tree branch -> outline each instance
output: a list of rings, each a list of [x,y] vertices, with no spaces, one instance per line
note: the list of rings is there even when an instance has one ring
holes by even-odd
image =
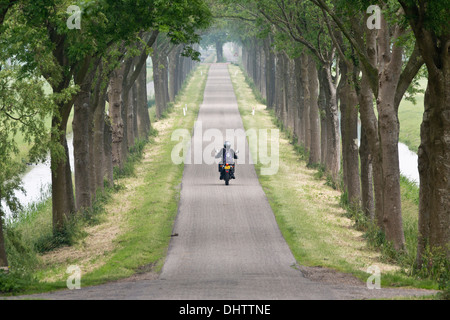
[[[413,80],[423,65],[425,61],[420,53],[419,47],[416,40],[415,46],[413,52],[410,57],[406,66],[400,76],[399,81],[397,87],[395,98],[395,107],[397,112],[401,101],[406,91]]]
[[[160,32],[156,30],[152,31],[152,32],[150,37],[146,44],[146,45],[142,50],[141,54],[138,59],[136,64],[135,65],[135,69],[131,75],[129,75],[129,70],[126,74],[125,72],[124,81],[126,79],[123,89],[124,94],[127,94],[128,92],[132,87],[134,83],[137,79],[146,61],[148,56],[147,51],[148,48],[152,47],[157,38]],[[131,64],[133,64],[132,61]]]
[[[375,89],[377,81],[373,81],[374,77],[378,78],[378,73],[375,67],[371,64],[370,60],[366,54],[364,49],[348,31],[340,19],[331,9],[325,2],[324,0],[309,0],[313,3],[327,12],[350,43],[356,51],[365,70],[369,74],[369,78],[371,83],[372,89]],[[377,90],[373,91],[376,92]]]

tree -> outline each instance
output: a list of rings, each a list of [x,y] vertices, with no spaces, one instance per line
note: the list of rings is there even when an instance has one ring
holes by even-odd
[[[428,84],[425,96],[425,107],[423,121],[421,127],[421,143],[418,154],[419,158],[420,190],[419,219],[419,232],[417,258],[417,267],[422,267],[425,253],[428,247],[435,253],[441,252],[450,260],[450,141],[450,28],[448,22],[448,18],[450,14],[450,1],[429,1],[399,0],[414,34],[420,52],[428,71]]]
[[[281,21],[285,21],[282,10],[290,10],[284,1],[282,7],[277,5],[272,1],[223,1],[227,4],[231,4],[227,11],[219,7],[219,16],[233,20],[229,24],[243,45],[243,66],[267,102],[268,108],[274,109],[284,126],[292,132],[300,145],[310,152],[309,164],[314,165],[320,162],[322,157],[325,153],[321,154],[320,127],[317,93],[318,93],[316,61],[308,56],[305,52],[310,51],[299,41],[294,40]],[[327,139],[326,132],[326,126],[322,126],[323,132],[322,144]],[[307,76],[312,71],[310,82]],[[324,90],[320,93],[324,96]],[[326,103],[323,104],[324,111]]]
[[[22,8],[22,24],[40,35],[40,40],[31,46],[35,49],[25,53],[25,68],[37,67],[50,84],[55,93],[62,95],[65,99],[60,99],[52,120],[52,133],[54,141],[58,141],[64,150],[63,156],[52,151],[52,190],[54,225],[55,231],[61,231],[66,218],[75,212],[75,205],[70,168],[67,159],[67,142],[65,137],[68,118],[74,102],[79,99],[81,106],[77,111],[89,110],[89,108],[83,108],[82,95],[90,92],[90,80],[94,71],[98,70],[95,62],[102,58],[113,45],[123,49],[122,54],[127,52],[128,45],[136,42],[138,33],[143,30],[166,30],[172,39],[181,42],[190,42],[199,38],[194,32],[198,26],[207,23],[209,18],[208,9],[201,0],[192,1],[178,0],[171,3],[152,1],[137,2],[128,0],[117,1],[103,0],[78,3],[83,12],[81,26],[81,30],[69,30],[66,25],[67,15],[64,9],[70,5],[69,1],[56,0],[44,2],[34,2]],[[130,82],[126,73],[126,91],[132,88],[140,70],[133,70]],[[116,63],[121,61],[124,56],[116,56]],[[84,186],[82,188],[85,198],[89,199]],[[76,80],[77,86],[72,86],[72,80]]]
[[[11,191],[21,187],[16,174],[21,166],[11,161],[10,155],[16,151],[13,136],[18,130],[23,132],[30,143],[34,143],[31,153],[33,159],[50,151],[51,156],[52,176],[53,225],[55,234],[64,231],[64,222],[75,210],[89,207],[96,189],[102,182],[106,172],[112,182],[112,134],[109,119],[105,119],[105,101],[107,85],[112,72],[118,67],[123,68],[123,78],[121,84],[125,92],[140,92],[140,114],[133,108],[133,139],[137,134],[137,118],[147,134],[150,129],[147,107],[145,77],[140,76],[151,46],[160,30],[166,33],[174,44],[185,43],[180,54],[198,58],[198,54],[191,45],[199,41],[196,29],[209,27],[210,11],[202,0],[177,0],[170,3],[157,1],[104,0],[80,1],[76,2],[82,11],[81,29],[71,30],[66,23],[69,16],[66,10],[73,2],[63,0],[35,1],[0,1],[2,61],[12,57],[20,69],[18,81],[2,70],[1,79],[4,85],[0,102],[5,103],[0,109],[0,120],[2,132],[0,143],[1,156],[0,191],[0,200],[5,200],[12,212],[21,208]],[[74,104],[75,108],[74,124],[76,169],[76,205],[73,191],[66,136],[67,120]],[[49,99],[41,92],[42,80],[26,83],[26,79],[35,79],[44,76],[54,92]],[[3,236],[3,225],[0,224],[0,266],[7,265]],[[51,118],[51,129],[45,131],[36,117],[45,115]],[[4,211],[0,206],[0,223]],[[139,77],[139,85],[134,84]],[[13,5],[20,2],[20,6]]]
[[[3,235],[3,229],[5,210],[2,205],[3,200],[8,208],[14,215],[23,209],[14,192],[22,189],[19,174],[24,170],[22,160],[13,157],[19,152],[15,139],[19,131],[23,136],[25,141],[32,145],[27,161],[32,162],[37,162],[44,159],[50,146],[49,135],[49,130],[45,125],[45,118],[52,112],[53,104],[50,96],[46,96],[43,91],[43,81],[36,77],[28,78],[22,78],[16,67],[0,70],[0,169],[0,268],[8,266]]]
[[[337,182],[340,168],[340,141],[337,98],[336,94],[338,75],[333,73],[333,66],[335,59],[335,49],[329,37],[327,38],[326,29],[321,21],[321,12],[316,7],[312,6],[306,1],[300,1],[295,3],[282,1],[278,4],[273,1],[258,1],[257,8],[264,18],[271,24],[276,26],[279,31],[288,36],[294,41],[304,46],[319,64],[320,68],[318,74],[323,96],[322,105],[325,117],[322,123],[322,138],[326,140],[326,155],[322,152],[322,160],[333,178]],[[325,141],[322,140],[322,145],[325,145]]]
[[[227,42],[228,38],[227,31],[223,29],[223,25],[219,24],[211,28],[210,30],[206,31],[206,34],[202,36],[201,46],[204,48],[208,48],[209,46],[214,45],[216,49],[217,62],[222,63],[220,62],[225,62],[223,55],[223,45]]]
[[[170,39],[163,35],[160,35],[157,40],[154,46],[152,55],[151,55],[153,67],[153,77],[155,89],[155,99],[156,117],[159,119],[167,107],[169,101],[168,78],[168,56],[171,50],[175,49],[170,43]]]
[[[419,70],[423,63],[416,45],[410,45],[411,51],[408,61],[405,65],[403,59],[407,49],[407,37],[411,35],[403,20],[404,16],[401,8],[380,3],[383,13],[380,17],[380,30],[370,30],[360,27],[368,18],[362,14],[369,6],[369,2],[336,2],[334,8],[322,0],[309,0],[325,11],[333,20],[354,49],[360,63],[363,74],[362,83],[367,84],[373,92],[377,102],[378,118],[369,105],[361,105],[360,109],[362,122],[369,142],[374,171],[375,201],[376,205],[375,214],[378,224],[386,234],[387,239],[393,243],[395,249],[403,251],[405,244],[401,213],[400,176],[398,153],[398,140],[399,132],[398,109],[401,99]]]
[[[42,101],[42,92],[38,90],[37,100],[37,104],[32,106],[24,97],[36,97],[37,82],[35,79],[30,81],[24,80],[16,82],[15,75],[16,70],[7,65],[6,61],[10,56],[2,56],[0,66],[0,83],[1,87],[0,96],[0,181],[0,269],[9,267],[5,247],[3,229],[5,211],[2,207],[2,201],[5,201],[7,207],[15,214],[21,208],[20,204],[14,194],[14,190],[21,190],[21,183],[18,175],[23,168],[20,163],[12,160],[12,155],[19,153],[14,138],[18,131],[22,132],[28,141],[32,141],[35,136],[38,140],[43,137],[43,127],[42,122],[37,119],[35,123],[32,118],[39,113],[34,107],[40,106]],[[9,10],[20,1],[14,0],[5,0],[0,2],[0,34],[2,37],[6,28],[3,24]],[[31,159],[37,160],[40,156],[41,149],[38,146],[31,149]],[[46,138],[44,138],[39,146],[45,145]],[[43,107],[41,115],[45,113],[47,109]]]

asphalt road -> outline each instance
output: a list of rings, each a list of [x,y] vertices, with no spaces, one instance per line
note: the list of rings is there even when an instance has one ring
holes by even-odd
[[[254,166],[249,164],[248,147],[241,151],[240,157],[245,164],[238,164],[236,178],[228,187],[220,180],[216,164],[185,164],[178,214],[173,232],[179,235],[172,238],[164,266],[160,275],[156,276],[149,275],[99,286],[35,296],[39,298],[60,299],[231,299],[255,300],[260,299],[355,299],[415,294],[421,291],[396,290],[392,289],[368,290],[364,284],[330,283],[310,281],[297,267],[297,263],[281,233],[267,199],[258,181]],[[204,130],[196,132],[192,139],[190,159],[199,155],[193,150],[202,150],[211,145],[211,141],[203,141],[202,134],[209,129],[216,129],[225,135],[227,129],[244,129],[226,64],[216,64],[211,66],[205,92],[204,103],[200,109],[197,127]],[[220,147],[223,141],[214,141],[213,146]]]

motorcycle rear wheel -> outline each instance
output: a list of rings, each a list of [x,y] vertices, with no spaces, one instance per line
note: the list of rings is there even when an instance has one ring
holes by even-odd
[[[229,185],[230,176],[229,172],[225,172],[224,175],[225,185]]]

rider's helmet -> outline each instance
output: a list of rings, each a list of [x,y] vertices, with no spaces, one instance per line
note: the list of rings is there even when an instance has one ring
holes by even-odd
[[[225,141],[224,146],[225,149],[228,150],[231,148],[231,143],[229,141]]]

